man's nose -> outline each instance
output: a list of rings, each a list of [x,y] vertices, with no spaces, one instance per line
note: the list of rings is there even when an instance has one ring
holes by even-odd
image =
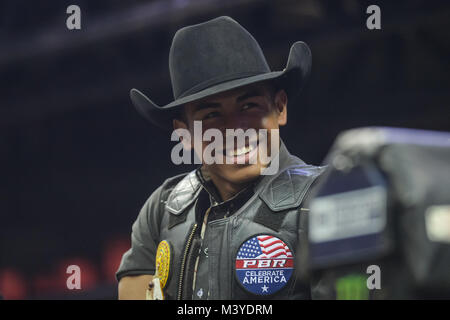
[[[233,114],[228,115],[225,119],[222,130],[231,129],[235,129],[233,130],[239,129],[246,130],[251,127],[250,123],[250,119],[249,119],[241,114],[237,113],[233,113]]]

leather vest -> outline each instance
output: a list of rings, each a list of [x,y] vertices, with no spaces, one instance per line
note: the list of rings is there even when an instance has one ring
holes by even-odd
[[[323,172],[324,168],[308,165],[298,158],[289,154],[282,145],[286,157],[280,163],[280,169],[276,175],[266,176],[259,182],[252,197],[231,216],[221,219],[208,222],[203,239],[208,242],[208,258],[204,263],[208,264],[209,299],[306,299],[310,297],[309,287],[299,287],[296,283],[295,271],[275,293],[262,294],[251,290],[261,282],[262,291],[264,281],[279,281],[279,267],[284,262],[275,259],[262,261],[242,260],[247,267],[257,263],[275,263],[275,268],[252,269],[238,271],[250,276],[243,281],[238,278],[237,269],[240,262],[237,258],[246,241],[260,235],[271,237],[289,248],[292,254],[293,272],[295,268],[299,236],[302,231],[300,220],[307,210],[301,207],[302,202],[313,181]],[[165,204],[165,210],[160,227],[160,240],[167,240],[171,247],[171,259],[168,278],[164,292],[166,299],[192,299],[192,290],[193,270],[200,243],[199,230],[202,222],[196,221],[195,204],[202,186],[194,170],[181,179],[169,195]],[[245,280],[256,283],[246,285]]]

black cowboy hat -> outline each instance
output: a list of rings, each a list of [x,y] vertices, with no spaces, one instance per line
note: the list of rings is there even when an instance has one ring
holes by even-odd
[[[311,52],[308,46],[303,42],[295,42],[291,47],[286,67],[281,71],[271,71],[258,43],[248,31],[230,17],[219,17],[203,23],[185,27],[177,31],[173,39],[169,55],[169,65],[174,101],[164,106],[158,106],[145,95],[137,89],[131,89],[130,94],[131,100],[139,112],[152,123],[161,128],[170,129],[172,120],[177,114],[180,106],[186,103],[201,99],[228,90],[258,82],[272,80],[276,82],[278,86],[285,89],[290,100],[297,95],[308,77],[311,69]]]

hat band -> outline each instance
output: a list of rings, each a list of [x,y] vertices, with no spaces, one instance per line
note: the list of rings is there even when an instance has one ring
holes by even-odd
[[[235,73],[222,76],[210,79],[209,79],[194,86],[185,91],[177,97],[175,97],[175,100],[177,100],[185,97],[189,95],[194,94],[207,88],[227,81],[240,79],[241,78],[245,78],[262,74],[266,73],[267,72],[256,71],[255,72],[251,72]]]

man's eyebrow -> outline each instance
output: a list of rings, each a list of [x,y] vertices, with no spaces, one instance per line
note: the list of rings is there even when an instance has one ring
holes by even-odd
[[[236,102],[240,102],[247,99],[254,97],[264,96],[263,95],[263,93],[258,90],[254,90],[247,92],[240,96],[236,98]]]
[[[220,103],[210,102],[202,102],[204,103],[200,103],[194,106],[194,112],[196,112],[204,109],[211,108],[217,108],[221,107],[221,105]]]

